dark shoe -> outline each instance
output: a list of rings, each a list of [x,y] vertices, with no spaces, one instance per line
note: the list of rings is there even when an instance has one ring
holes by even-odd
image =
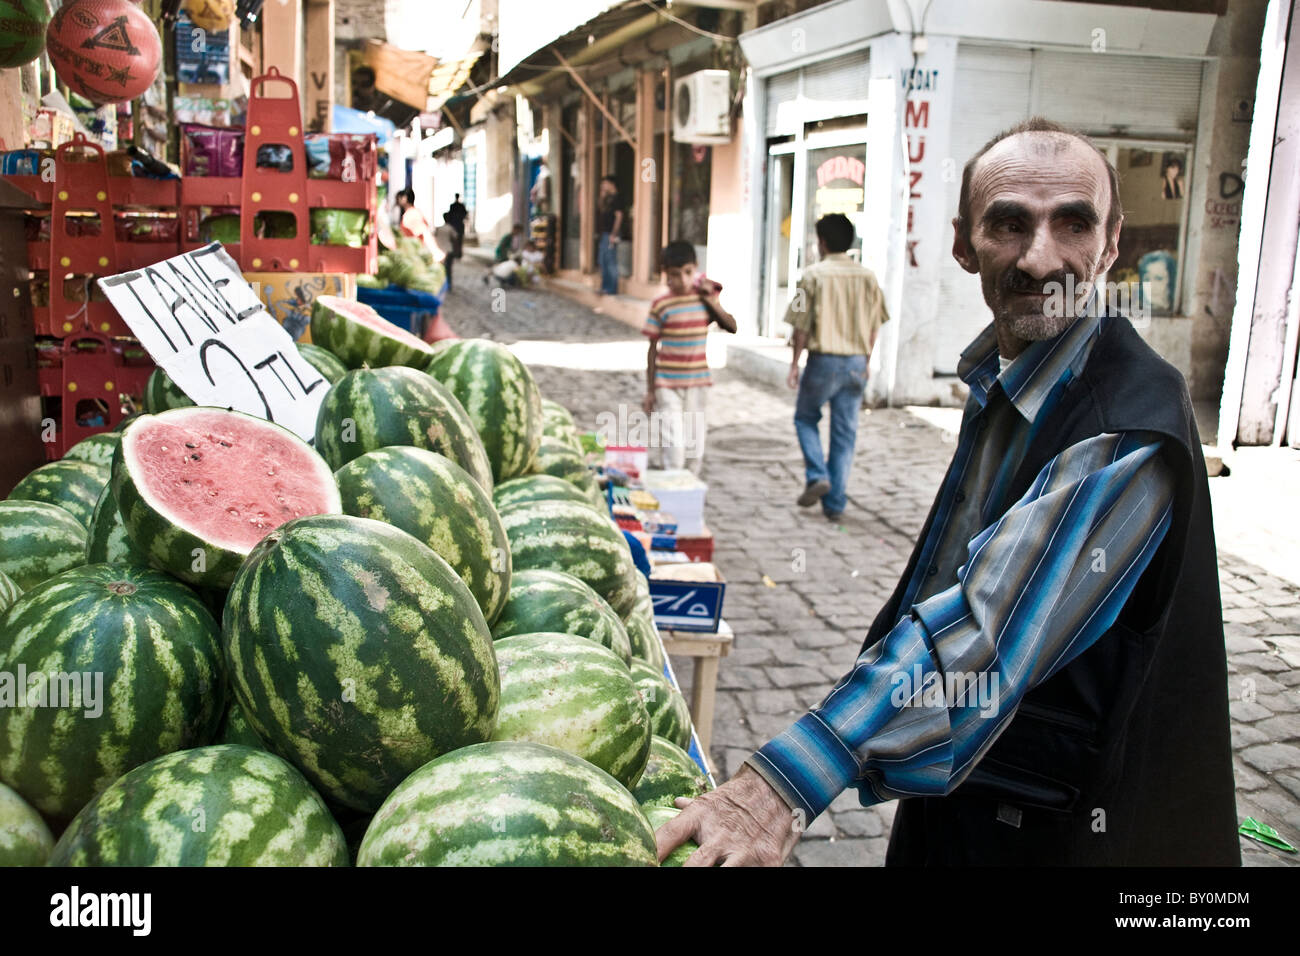
[[[824,480],[809,482],[797,500],[797,504],[802,507],[810,507],[822,499],[831,489],[830,481]]]
[[[843,516],[843,512],[830,512],[825,512],[825,516],[830,522],[839,521]]]

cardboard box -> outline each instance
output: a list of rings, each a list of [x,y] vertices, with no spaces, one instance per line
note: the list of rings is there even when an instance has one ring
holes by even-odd
[[[680,536],[700,535],[705,532],[703,510],[708,485],[690,471],[684,469],[667,471],[651,470],[645,473],[643,480],[646,490],[653,494],[659,504],[659,511],[673,515],[677,525],[676,533]]]
[[[720,572],[710,563],[673,563],[654,567],[649,582],[655,624],[661,628],[716,633],[719,627],[726,584]]]
[[[356,299],[355,275],[348,273],[245,272],[244,279],[252,284],[270,313],[297,342],[307,343],[311,341],[309,324],[312,305],[317,296],[329,294],[351,299]]]

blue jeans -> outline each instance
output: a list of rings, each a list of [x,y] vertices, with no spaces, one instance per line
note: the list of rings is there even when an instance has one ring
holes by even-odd
[[[847,504],[846,483],[853,460],[858,415],[867,377],[867,357],[863,355],[834,355],[810,352],[799,384],[794,420],[797,435],[805,461],[806,481],[830,480],[831,490],[822,499],[823,510],[828,513],[841,513]],[[824,405],[829,402],[831,411],[829,460],[824,458],[818,427]]]
[[[599,237],[598,252],[598,261],[601,277],[600,291],[607,294],[618,294],[619,288],[619,270],[617,256],[617,245],[611,241],[611,233],[601,233]]]

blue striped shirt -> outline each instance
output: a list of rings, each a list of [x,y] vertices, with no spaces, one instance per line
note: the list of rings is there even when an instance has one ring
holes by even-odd
[[[1050,461],[1018,501],[1003,502],[1027,447],[1069,381],[1083,370],[1103,319],[1084,316],[1057,338],[1031,344],[1001,373],[992,325],[964,352],[959,372],[970,388],[955,457],[941,488],[935,517],[891,631],[864,652],[824,700],[747,761],[795,808],[814,818],[845,788],[856,785],[863,806],[905,796],[943,796],[958,786],[1010,722],[1025,693],[1070,663],[1110,628],[1170,527],[1174,477],[1158,453],[1162,439],[1147,433],[1103,434],[1069,447]]]

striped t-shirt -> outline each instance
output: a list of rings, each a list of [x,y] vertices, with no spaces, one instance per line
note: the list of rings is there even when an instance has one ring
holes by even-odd
[[[670,293],[656,299],[651,306],[642,333],[658,343],[655,384],[657,388],[679,388],[712,385],[706,354],[706,342],[710,315],[698,294],[676,295]]]

